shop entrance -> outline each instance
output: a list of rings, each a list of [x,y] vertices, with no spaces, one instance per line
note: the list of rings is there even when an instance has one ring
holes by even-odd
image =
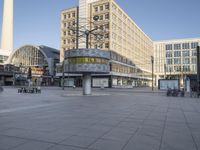
[[[79,77],[75,79],[75,86],[78,87],[82,87],[82,79],[83,78]]]

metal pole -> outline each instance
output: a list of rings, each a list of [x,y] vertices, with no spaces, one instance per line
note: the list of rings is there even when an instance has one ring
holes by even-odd
[[[79,7],[77,7],[77,18],[76,23],[77,21],[76,26],[76,49],[80,48],[79,47]]]
[[[63,59],[62,66],[62,90],[64,90],[64,82],[65,78],[64,67],[64,61]]]
[[[86,33],[86,49],[88,49],[89,45],[89,31],[86,31],[85,35]]]
[[[166,79],[166,64],[164,64],[164,68],[165,76],[164,78]]]
[[[199,90],[200,84],[199,86],[200,80],[200,67],[199,69],[200,65],[200,48],[198,45],[197,48],[197,94],[199,99]]]
[[[154,58],[155,57],[151,56],[152,68],[152,91],[154,91],[154,81],[153,83],[154,75]]]

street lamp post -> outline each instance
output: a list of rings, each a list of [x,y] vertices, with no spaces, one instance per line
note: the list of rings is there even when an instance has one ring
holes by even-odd
[[[77,19],[77,25],[76,29],[75,29],[68,27],[68,29],[73,31],[76,32],[76,39],[77,37],[76,41],[77,39],[76,43],[76,47],[78,50],[79,42],[78,37],[80,37],[84,35],[86,39],[85,38],[86,49],[90,48],[89,47],[89,39],[91,34],[96,35],[96,33],[92,33],[100,28],[97,28],[99,27],[90,30],[90,29],[87,28],[83,31],[80,30],[78,26],[79,25],[79,21]],[[91,93],[91,73],[89,72],[87,73],[83,73],[83,95],[90,95]],[[98,21],[99,20],[99,16],[97,15],[93,17],[94,22],[95,21]],[[82,34],[82,35],[79,36],[79,32],[83,33]],[[63,65],[64,67],[64,64]],[[69,72],[69,69],[68,70]]]
[[[166,64],[164,64],[164,69],[165,77],[164,77],[166,80]]]
[[[64,87],[65,76],[64,65],[64,61],[63,59],[62,66],[62,90],[66,89]]]
[[[91,93],[91,73],[84,73],[83,76],[83,95],[90,95]],[[90,34],[91,34],[95,31],[99,29],[97,28],[90,30],[86,29],[86,31],[82,32],[85,34],[86,38],[86,49],[90,48],[89,47],[89,38]],[[98,21],[99,20],[99,16],[94,16],[93,19],[94,21]]]
[[[155,57],[151,56],[152,69],[152,91],[154,91],[154,81],[153,83],[154,75],[154,58]]]
[[[200,67],[199,69],[200,65],[200,46],[197,46],[197,95],[199,99],[199,91],[200,93],[199,89],[200,85],[199,86],[200,80]]]

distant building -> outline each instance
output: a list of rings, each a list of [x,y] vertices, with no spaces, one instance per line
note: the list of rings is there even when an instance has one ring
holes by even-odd
[[[79,7],[76,7],[64,10],[61,13],[61,51],[60,55],[61,63],[64,59],[64,52],[71,49],[85,48],[86,43],[85,38],[77,38],[77,26],[81,37],[81,32],[85,29],[91,30],[99,28],[89,37],[89,48],[105,50],[106,51],[112,51],[116,58],[120,62],[125,62],[125,64],[121,64],[113,60],[110,67],[114,69],[109,72],[112,74],[111,82],[115,83],[117,80],[117,86],[131,86],[130,80],[134,82],[139,82],[143,85],[150,85],[151,81],[151,56],[153,56],[153,42],[136,24],[120,7],[114,0],[79,0]],[[98,20],[94,22],[93,18],[98,15]],[[99,81],[101,78],[105,78],[105,76],[98,75]],[[135,66],[128,65],[130,61]],[[133,69],[131,68],[138,68],[131,71],[127,71]],[[126,69],[122,66],[125,65]]]
[[[157,80],[163,78],[180,79],[181,86],[183,86],[184,82],[187,78],[188,77],[195,76],[197,73],[197,51],[196,49],[199,44],[200,46],[200,38],[194,38],[192,39],[179,39],[173,40],[159,41],[155,41],[154,44],[154,48],[155,68],[155,73],[157,76]]]
[[[0,49],[0,65],[5,64],[11,52],[12,51],[4,50]]]
[[[35,79],[39,79],[43,82],[44,80],[45,84],[44,82],[45,85],[50,85],[52,78],[54,78],[56,71],[55,72],[56,66],[56,64],[59,63],[59,58],[60,54],[59,50],[45,46],[41,45],[42,46],[29,45],[25,45],[15,50],[9,57],[7,63],[15,66],[19,68],[22,74],[26,75],[29,68],[31,68],[32,72],[33,80]]]

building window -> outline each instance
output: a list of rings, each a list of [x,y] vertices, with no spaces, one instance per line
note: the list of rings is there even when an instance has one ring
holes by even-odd
[[[98,12],[98,7],[95,7],[95,12]]]
[[[103,24],[102,26],[101,24],[99,27],[100,30],[103,30],[104,28]]]
[[[64,27],[66,27],[66,23],[64,23]]]
[[[174,64],[181,64],[181,58],[175,58],[174,60]]]
[[[109,33],[105,34],[105,38],[109,38],[109,34],[107,34]]]
[[[66,13],[64,16],[64,19],[66,19]]]
[[[174,66],[174,71],[179,72],[181,71],[181,66]]]
[[[198,42],[195,42],[191,43],[191,49],[196,49],[198,45]]]
[[[75,17],[75,13],[76,12],[72,13],[72,16]]]
[[[105,27],[105,29],[109,29],[109,24],[106,24]]]
[[[166,56],[167,58],[172,57],[172,52],[166,52]]]
[[[190,56],[190,51],[188,50],[184,51],[182,51],[182,56],[185,57]]]
[[[74,27],[76,23],[75,22],[74,20],[72,23],[72,24]]]
[[[99,20],[103,20],[103,15],[100,15],[99,18]]]
[[[171,66],[167,66],[166,71],[171,73],[172,71],[173,73],[173,67]]]
[[[183,43],[182,45],[182,49],[190,49],[190,43]]]
[[[181,51],[174,51],[174,57],[181,57]]]
[[[66,44],[66,40],[63,40],[63,44]]]
[[[64,30],[63,35],[66,36],[66,31],[65,32]]]
[[[197,64],[197,59],[196,58],[192,58],[192,64]]]
[[[197,65],[192,65],[192,70],[193,72],[197,72]]]
[[[192,50],[192,56],[197,56],[197,50]]]
[[[190,64],[190,58],[183,58],[183,64]]]
[[[169,65],[173,64],[173,60],[171,59],[167,59],[167,64]]]
[[[181,48],[181,44],[174,44],[174,50],[180,50]]]
[[[68,21],[68,27],[72,26],[71,25],[70,21],[69,23]]]
[[[109,19],[109,14],[106,14],[105,17],[105,19]]]
[[[181,71],[184,71],[189,72],[190,70],[190,66],[183,66],[183,70]]]
[[[166,46],[166,50],[172,50],[172,44],[167,44]]]
[[[100,6],[100,11],[103,11],[103,6]]]
[[[109,49],[109,43],[105,43],[105,48]]]
[[[71,14],[68,14],[68,18],[71,18]]]
[[[105,7],[105,9],[109,10],[109,4],[106,4]]]

